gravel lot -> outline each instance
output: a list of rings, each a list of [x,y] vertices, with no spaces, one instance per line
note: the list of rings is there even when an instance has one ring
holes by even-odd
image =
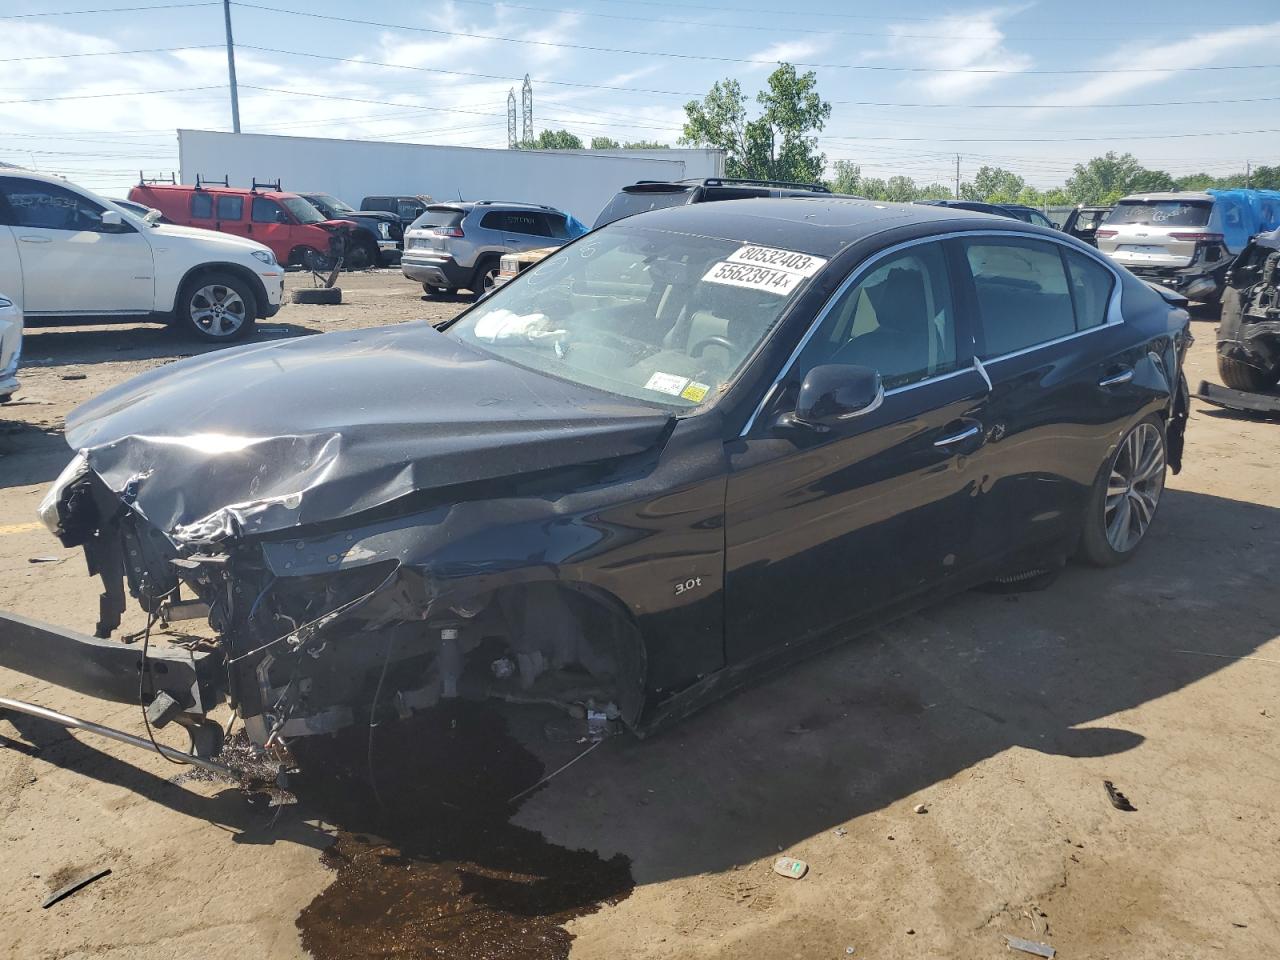
[[[1280,424],[1232,417],[1196,403],[1189,428],[1184,472],[1172,478],[1150,539],[1134,562],[1114,572],[1072,567],[1046,592],[1015,595],[968,594],[929,608],[744,691],[650,741],[615,738],[525,802],[514,815],[513,841],[560,852],[522,868],[492,836],[469,852],[466,830],[452,837],[447,856],[429,843],[375,861],[374,889],[398,870],[462,878],[469,900],[501,913],[505,901],[476,878],[500,869],[553,892],[572,889],[581,847],[613,865],[630,860],[634,891],[616,889],[600,909],[586,896],[527,909],[525,927],[567,916],[574,958],[837,958],[987,958],[1006,954],[1002,933],[1052,943],[1063,960],[1269,957],[1280,940],[1280,589]],[[218,781],[173,782],[178,769],[157,756],[10,715],[0,719],[0,956],[31,958],[305,957],[299,914],[344,922],[343,841],[321,860],[342,817],[318,800],[270,811]],[[0,409],[0,607],[91,633],[98,597],[78,550],[63,550],[33,518],[40,495],[68,459],[60,424],[75,404],[122,380],[200,348],[155,326],[30,329],[18,402]],[[429,301],[395,270],[343,277],[346,303],[335,307],[287,306],[261,330],[265,338],[446,318],[465,304]],[[138,709],[91,700],[0,670],[0,692],[141,733]],[[1188,379],[1213,378],[1213,321],[1198,318]],[[377,956],[487,956],[491,953],[403,939]],[[40,902],[69,878],[102,865],[114,872],[46,911]],[[561,936],[495,956],[562,957],[569,938]],[[796,882],[770,871],[779,851],[809,861],[810,874]],[[374,903],[383,918],[421,912],[412,894]],[[537,742],[536,727],[521,731],[546,767],[573,753]],[[1112,779],[1138,809],[1124,814],[1107,803],[1102,781]],[[354,937],[347,956],[375,955]],[[183,746],[181,733],[165,729],[162,739]]]

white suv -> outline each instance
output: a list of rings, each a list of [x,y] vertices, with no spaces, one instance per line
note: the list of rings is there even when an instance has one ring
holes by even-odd
[[[0,290],[0,403],[8,402],[20,386],[16,375],[20,359],[23,333],[23,317],[21,312],[11,299],[7,297]]]
[[[0,174],[0,287],[29,317],[141,319],[172,323],[205,340],[224,343],[250,334],[257,319],[271,317],[281,308],[284,273],[269,248],[252,240],[206,230],[149,222],[109,201],[61,179],[27,172]]]

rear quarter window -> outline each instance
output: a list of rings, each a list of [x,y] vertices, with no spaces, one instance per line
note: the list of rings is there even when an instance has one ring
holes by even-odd
[[[242,219],[243,215],[244,202],[243,197],[234,195],[219,195],[216,199],[217,219],[222,220],[229,220],[238,221]]]
[[[1105,267],[1087,255],[1066,249],[1064,256],[1067,266],[1075,312],[1077,330],[1083,330],[1099,326],[1106,322],[1108,307],[1115,284],[1115,276]]]

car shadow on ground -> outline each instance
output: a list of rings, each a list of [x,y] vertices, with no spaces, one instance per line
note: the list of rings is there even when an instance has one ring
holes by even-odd
[[[322,331],[301,325],[269,321],[259,321],[255,334],[243,340],[225,344],[204,342],[163,325],[138,325],[88,324],[80,326],[29,325],[24,329],[23,368],[69,365],[85,365],[154,359],[177,359],[242,345],[314,334]]]
[[[940,602],[881,630],[857,638],[718,703],[648,741],[618,736],[559,776],[524,805],[517,820],[565,848],[598,850],[603,857],[629,856],[637,884],[716,872],[759,859],[918,793],[1012,747],[1063,756],[1102,758],[1139,747],[1143,734],[1106,723],[1105,718],[1174,693],[1253,653],[1280,630],[1280,600],[1272,586],[1280,560],[1280,509],[1169,489],[1149,539],[1131,563],[1111,571],[1072,566],[1046,591],[1005,596],[972,592]],[[22,720],[24,736],[46,738],[39,758],[231,829],[239,842],[295,842],[322,847],[330,838],[303,825],[301,814],[396,839],[396,823],[379,823],[369,801],[358,814],[327,808],[322,790],[272,827],[225,791],[211,798],[193,795],[62,733]],[[418,764],[431,748],[388,727],[389,749],[378,750],[385,792],[395,769]],[[449,837],[447,856],[420,842],[425,814],[411,823],[420,843],[396,861],[438,864],[466,859],[466,832]],[[529,868],[504,848],[476,841],[475,866],[498,871]],[[577,745],[532,744],[549,771],[582,748]],[[1138,805],[1161,785],[1126,784]],[[513,807],[497,797],[504,819]]]

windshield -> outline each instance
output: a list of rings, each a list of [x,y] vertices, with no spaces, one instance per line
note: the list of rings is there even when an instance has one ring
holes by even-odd
[[[354,214],[359,212],[344,202],[330,195],[324,194],[316,194],[309,197],[309,201],[322,209],[330,210],[337,214]]]
[[[687,202],[691,189],[683,189],[676,191],[666,192],[648,191],[632,192],[620,191],[599,215],[593,226],[598,229],[603,226],[629,216],[651,210],[681,205]]]
[[[498,290],[455,323],[449,333],[520,365],[629,397],[685,408],[716,400],[774,328],[787,305],[827,261],[806,254],[715,238],[620,224],[589,235],[534,266]]]
[[[282,198],[280,202],[287,208],[300,223],[305,224],[321,223],[325,218],[312,204],[300,197]]]
[[[1138,224],[1158,226],[1203,226],[1208,223],[1211,210],[1211,203],[1170,200],[1146,202],[1120,202],[1105,220],[1106,224]]]

